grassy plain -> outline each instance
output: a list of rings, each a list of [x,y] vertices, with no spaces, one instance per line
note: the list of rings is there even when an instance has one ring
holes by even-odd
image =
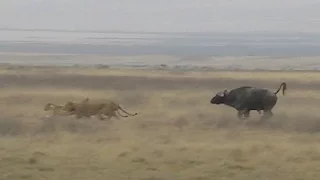
[[[0,179],[13,180],[25,179],[35,180],[46,179],[73,180],[87,179],[102,180],[214,180],[305,180],[318,180],[320,176],[320,121],[319,117],[320,95],[320,73],[312,72],[232,72],[225,71],[207,72],[180,72],[169,70],[151,70],[76,68],[35,68],[29,67],[9,68],[4,66],[0,68],[0,113],[0,167]],[[242,122],[236,118],[236,111],[227,106],[214,106],[209,103],[212,96],[218,91],[243,85],[265,87],[276,90],[282,81],[288,82],[288,90],[285,96],[279,95],[278,102],[273,111],[275,116],[265,124],[258,123],[259,117],[258,112],[252,111],[250,120]],[[45,118],[48,113],[42,110],[47,102],[62,104],[69,100],[79,101],[87,97],[92,98],[108,98],[116,100],[129,112],[139,112],[138,116],[107,121],[101,121],[94,117],[90,119],[77,119],[70,117]]]

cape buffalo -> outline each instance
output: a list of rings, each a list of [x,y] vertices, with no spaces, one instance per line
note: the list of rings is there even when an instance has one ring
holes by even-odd
[[[287,86],[285,82],[282,82],[278,90],[274,92],[268,89],[264,88],[260,88],[249,86],[244,86],[230,90],[230,91],[226,90],[219,92],[211,99],[210,104],[224,104],[234,108],[238,111],[237,115],[239,119],[244,119],[249,117],[250,110],[257,110],[260,114],[260,110],[263,110],[263,115],[261,118],[261,120],[269,119],[272,115],[273,117],[272,109],[277,102],[277,94],[281,89],[282,86],[282,92],[284,96]],[[244,116],[244,118],[241,117]]]

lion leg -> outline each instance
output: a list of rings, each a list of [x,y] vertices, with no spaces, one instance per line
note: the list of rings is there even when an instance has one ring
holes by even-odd
[[[107,118],[105,119],[110,120],[111,119],[113,115],[109,113],[105,113],[103,114],[107,116]]]
[[[68,116],[74,114],[73,112],[68,112],[60,109],[53,112],[55,113],[52,115],[57,116],[59,115],[60,116]]]
[[[79,119],[83,117],[83,115],[79,113],[74,113],[76,114],[76,118]]]
[[[103,113],[99,112],[97,115],[100,120],[105,120],[104,116],[103,118]]]
[[[116,111],[112,111],[112,112],[105,113],[105,116],[106,114],[108,118],[107,119],[109,120],[113,117],[117,118],[115,119],[120,119],[119,116],[114,112]]]
[[[57,116],[58,113],[54,110],[52,113],[52,117]]]
[[[112,116],[116,118],[118,121],[120,119],[116,112],[114,110],[111,114],[110,112],[110,117],[112,117]]]
[[[62,112],[65,112],[60,109],[54,107],[53,111],[52,112],[52,116],[64,116],[64,113]]]

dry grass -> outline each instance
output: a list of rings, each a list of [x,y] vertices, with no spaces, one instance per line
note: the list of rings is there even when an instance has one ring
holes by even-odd
[[[17,69],[1,71],[0,79],[2,83],[0,98],[1,113],[0,126],[0,152],[1,158],[0,179],[12,180],[27,179],[51,179],[68,180],[72,179],[161,180],[236,180],[265,180],[269,179],[280,180],[318,179],[320,175],[320,134],[320,124],[318,112],[320,93],[319,73],[279,72],[275,74],[258,72],[254,73],[244,72],[191,72],[179,74],[165,71],[100,69],[96,71],[75,68],[50,70],[25,68],[20,73]],[[274,110],[275,117],[264,124],[258,123],[259,117],[258,112],[252,111],[250,120],[241,123],[236,117],[236,112],[229,107],[209,105],[209,101],[216,91],[241,85],[261,86],[276,89],[284,79],[289,84],[286,96],[279,95],[279,100]],[[96,118],[78,120],[73,117],[55,118],[43,118],[47,113],[42,110],[46,102],[61,104],[69,100],[81,100],[86,97],[93,98],[110,98],[116,100],[126,109],[131,112],[140,112],[138,116],[118,120],[100,121]],[[308,76],[312,81],[304,80]]]

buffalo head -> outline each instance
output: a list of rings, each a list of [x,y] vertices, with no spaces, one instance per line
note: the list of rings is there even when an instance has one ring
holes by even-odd
[[[228,91],[226,90],[219,92],[211,99],[210,103],[213,104],[221,104],[225,102],[225,99],[228,93]]]

